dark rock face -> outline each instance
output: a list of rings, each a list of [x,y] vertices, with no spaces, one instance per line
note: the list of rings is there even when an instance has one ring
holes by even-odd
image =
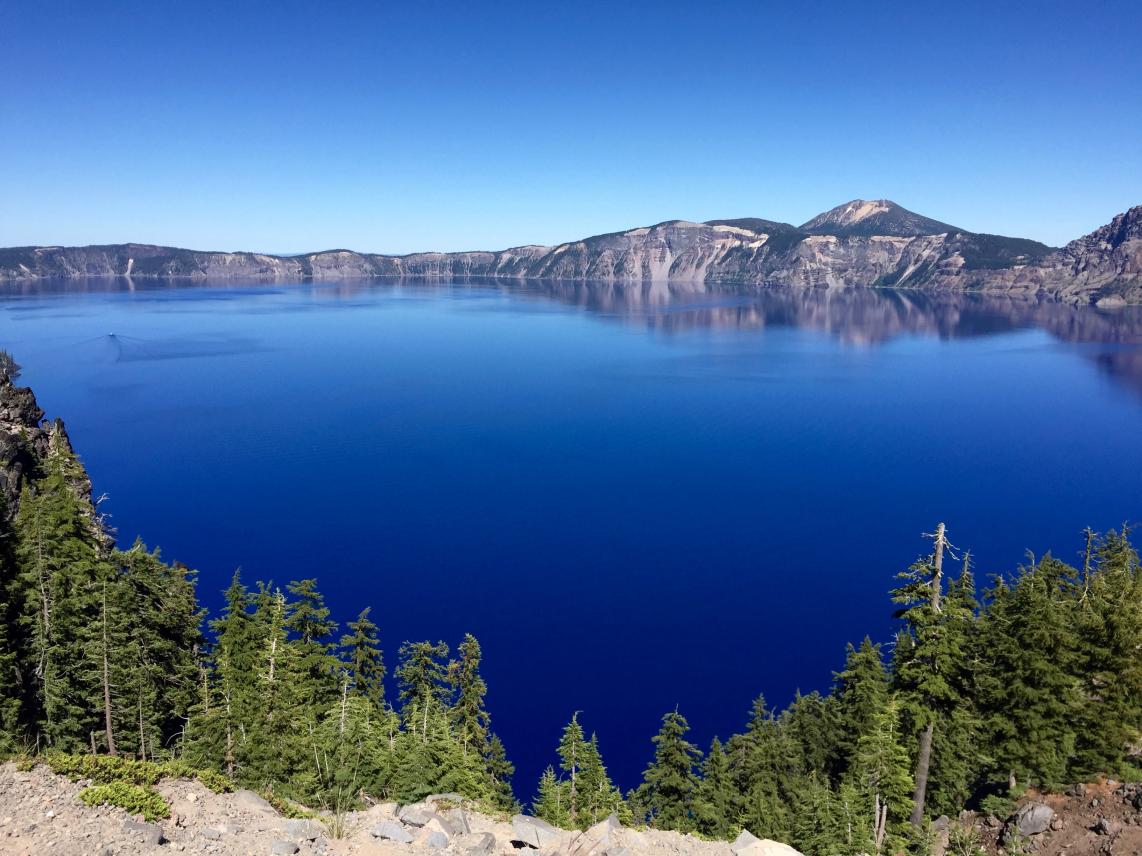
[[[72,454],[72,448],[62,420],[44,421],[44,414],[30,389],[15,386],[13,378],[0,372],[0,513],[9,519],[15,516],[21,491],[25,484],[42,476],[48,459],[53,452]],[[92,487],[85,473],[81,471],[74,478],[72,486],[83,501],[91,503]],[[95,520],[94,507],[91,518]]]
[[[337,279],[351,277],[480,277],[530,279],[591,280],[620,283],[656,283],[671,291],[703,291],[710,283],[752,290],[773,286],[866,286],[1051,296],[1073,303],[1142,303],[1142,205],[1116,217],[1110,224],[1057,250],[1031,240],[973,233],[916,214],[886,200],[854,200],[798,226],[755,218],[693,222],[676,220],[550,247],[526,246],[495,252],[431,253],[390,256],[335,250],[290,257],[250,253],[202,252],[137,244],[83,247],[32,247],[0,249],[0,280],[97,276]]]

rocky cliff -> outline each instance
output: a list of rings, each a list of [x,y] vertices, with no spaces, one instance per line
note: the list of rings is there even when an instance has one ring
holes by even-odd
[[[20,494],[25,485],[45,475],[49,459],[56,454],[71,458],[74,453],[62,420],[45,421],[43,410],[39,407],[32,390],[14,385],[20,371],[8,354],[0,350],[0,530],[17,512]],[[68,468],[69,479],[75,492],[85,504],[91,505],[92,486],[83,468]],[[92,505],[92,522],[96,521],[95,509]]]
[[[1057,250],[1031,240],[970,232],[914,213],[886,200],[853,200],[799,226],[756,218],[695,222],[676,220],[553,246],[523,246],[497,252],[431,253],[391,256],[335,250],[290,257],[251,253],[203,252],[138,244],[80,247],[28,247],[0,250],[0,279],[108,276],[229,278],[240,277],[328,279],[351,277],[480,277],[530,279],[594,280],[621,283],[661,283],[673,290],[704,290],[706,286],[752,290],[770,286],[868,286],[1052,296],[1074,303],[1142,303],[1142,206],[1130,209],[1102,228]]]

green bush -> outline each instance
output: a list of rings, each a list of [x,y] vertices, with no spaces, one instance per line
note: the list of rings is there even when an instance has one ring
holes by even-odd
[[[96,784],[108,784],[119,782],[142,786],[150,786],[156,784],[161,777],[161,769],[157,764],[107,755],[69,755],[58,753],[50,753],[44,756],[44,760],[52,771],[74,780],[89,780]]]
[[[79,794],[79,798],[88,806],[109,805],[118,807],[133,815],[142,815],[148,822],[169,817],[170,806],[162,796],[148,787],[135,785],[122,781],[115,781],[108,784],[99,784],[88,787]]]
[[[42,758],[54,772],[74,780],[89,780],[96,784],[109,784],[118,782],[145,787],[152,786],[164,778],[176,778],[197,779],[207,788],[217,793],[233,791],[233,785],[227,777],[215,771],[194,769],[182,761],[172,760],[161,763],[149,762],[108,755],[71,755],[59,753],[49,753]]]

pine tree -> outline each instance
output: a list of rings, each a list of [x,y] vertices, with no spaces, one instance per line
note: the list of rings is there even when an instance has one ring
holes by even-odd
[[[29,713],[34,739],[65,752],[86,749],[91,734],[105,731],[101,631],[102,582],[109,574],[92,508],[76,490],[83,470],[62,437],[56,434],[46,464],[47,474],[33,486],[25,485],[15,523],[17,574],[15,585],[21,599],[20,624],[28,638],[27,684],[32,702]]]
[[[454,701],[451,711],[454,731],[465,753],[472,752],[482,755],[486,754],[489,735],[490,718],[484,703],[487,687],[479,672],[481,657],[481,647],[473,635],[466,634],[458,649],[461,658],[450,663],[448,673]]]
[[[1129,541],[1129,528],[1087,541],[1093,555],[1084,574],[1082,593],[1077,607],[1076,626],[1081,638],[1077,659],[1081,701],[1078,707],[1074,767],[1076,776],[1088,777],[1099,773],[1131,775],[1125,761],[1130,747],[1142,744],[1142,611],[1142,575],[1138,554]]]
[[[960,677],[968,662],[968,632],[971,616],[963,614],[964,604],[951,599],[945,600],[942,563],[947,540],[942,522],[935,533],[936,548],[931,557],[917,561],[906,571],[898,575],[903,582],[892,594],[893,601],[901,605],[896,615],[904,621],[903,635],[909,639],[906,657],[899,652],[894,662],[894,680],[909,722],[919,732],[911,822],[914,827],[920,828],[924,819],[927,789],[932,762],[935,730],[963,700]]]
[[[508,760],[505,748],[498,735],[492,734],[489,741],[486,762],[489,777],[492,803],[502,811],[515,814],[519,811],[520,806],[512,787],[512,781],[515,771],[514,765]]]
[[[560,760],[560,768],[566,776],[567,788],[567,802],[568,821],[571,827],[579,825],[581,804],[579,775],[584,761],[590,750],[585,739],[583,730],[578,721],[578,712],[575,712],[564,730],[557,750]]]
[[[324,711],[336,698],[339,688],[339,664],[333,654],[333,647],[329,639],[338,627],[332,619],[323,597],[317,589],[315,579],[304,579],[288,584],[287,590],[291,597],[285,619],[285,627],[291,636],[292,647],[296,653],[300,684],[295,689],[308,707],[315,711]]]
[[[716,736],[712,741],[711,746],[701,765],[701,774],[695,794],[693,806],[695,825],[698,831],[705,835],[716,838],[728,838],[737,832],[735,821],[737,814],[737,795],[734,789],[728,759],[721,742]]]
[[[435,644],[426,642],[404,642],[399,650],[400,662],[396,671],[402,720],[407,726],[418,728],[423,732],[427,728],[426,716],[433,707],[446,707],[451,689],[447,680],[447,666],[448,646],[442,641]],[[421,722],[417,725],[416,720],[410,717],[414,709],[420,712]]]
[[[690,727],[685,718],[675,709],[664,716],[660,730],[653,740],[655,747],[655,758],[645,772],[641,786],[643,804],[649,809],[648,823],[656,828],[689,831],[694,828],[693,803],[697,786],[697,780],[694,769],[702,753],[684,738]]]
[[[357,620],[348,623],[347,627],[350,632],[342,637],[341,645],[347,664],[350,693],[366,698],[379,709],[384,707],[384,679],[386,671],[377,633],[377,625],[369,619],[370,608],[366,607],[358,616]]]
[[[547,766],[538,784],[536,800],[532,803],[532,811],[535,816],[557,827],[569,829],[572,825],[569,807],[569,782],[559,781],[552,766]]]
[[[611,782],[599,748],[597,735],[593,732],[586,744],[581,763],[578,780],[578,796],[580,805],[578,819],[580,827],[586,829],[613,813],[620,815],[620,820],[626,813],[621,793]]]
[[[872,852],[881,853],[887,848],[894,853],[904,842],[912,806],[912,793],[914,785],[910,771],[911,755],[901,741],[899,703],[895,698],[888,698],[880,711],[876,712],[857,742],[849,774],[850,781],[864,796],[864,804],[871,808],[872,815],[861,827],[868,832],[868,838],[858,843],[863,847],[872,847]]]
[[[746,733],[732,736],[727,743],[727,752],[735,789],[740,796],[740,821],[743,826],[759,837],[783,840],[788,839],[791,829],[788,802],[782,793],[781,785],[789,779],[790,769],[778,721],[768,708],[764,696],[759,696],[753,703]]]
[[[884,664],[880,646],[875,644],[866,636],[858,649],[848,644],[846,651],[846,661],[844,670],[834,675],[835,682],[833,696],[837,702],[837,711],[841,735],[842,773],[849,768],[860,736],[867,732],[873,720],[885,707],[889,696],[889,676]]]
[[[1073,591],[1077,577],[1074,569],[1050,556],[1021,568],[1010,586],[999,580],[990,592],[986,616],[980,627],[980,648],[986,658],[978,672],[979,694],[996,774],[1014,785],[1018,782],[1048,785],[1065,783],[1075,748],[1075,719],[1079,705],[1078,680],[1075,676],[1079,644],[1073,622]]]

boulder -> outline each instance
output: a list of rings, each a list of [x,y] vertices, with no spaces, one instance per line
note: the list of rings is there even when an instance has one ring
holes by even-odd
[[[220,840],[223,835],[222,831],[218,829],[208,827],[204,827],[199,832],[200,836],[205,839],[215,841]]]
[[[457,837],[454,841],[454,847],[457,851],[474,856],[489,856],[498,848],[495,836],[489,832],[474,834],[464,834]]]
[[[299,852],[299,847],[294,841],[280,840],[276,840],[271,844],[270,853],[274,856],[291,856]]]
[[[587,856],[604,852],[611,853],[611,847],[617,847],[616,833],[622,828],[616,814],[612,814],[604,820],[589,828],[581,834],[571,847],[571,853],[575,856]]]
[[[466,812],[461,808],[457,807],[444,810],[441,815],[450,834],[455,835],[470,834],[472,831]]]
[[[258,813],[275,814],[278,813],[269,802],[259,795],[254,792],[247,789],[240,789],[232,794],[230,798],[231,802],[241,809]]]
[[[420,829],[414,837],[413,843],[430,849],[443,849],[448,847],[450,838],[438,821],[434,820]]]
[[[162,827],[157,824],[129,819],[124,821],[123,826],[123,831],[129,833],[134,833],[140,835],[145,843],[152,846],[157,846],[162,844],[166,840],[163,833]]]
[[[408,805],[401,809],[397,816],[400,821],[408,826],[422,827],[434,818],[440,817],[432,808],[422,802]]]
[[[800,852],[786,844],[768,839],[759,839],[747,830],[743,830],[731,845],[731,851],[739,856],[804,856]]]
[[[512,825],[513,840],[536,849],[544,849],[559,842],[562,836],[561,831],[541,819],[518,814],[513,816],[511,823]]]
[[[390,820],[386,820],[372,827],[369,832],[372,837],[383,839],[405,844],[409,844],[413,841],[413,837],[400,823]]]
[[[296,840],[314,841],[321,835],[322,831],[321,827],[316,823],[310,820],[304,819],[292,819],[287,822],[285,826],[285,835]]]
[[[1030,802],[1019,808],[1008,822],[1005,832],[1005,838],[1009,837],[1014,833],[1026,837],[1040,834],[1048,830],[1055,817],[1055,812],[1046,803],[1036,802]]]

